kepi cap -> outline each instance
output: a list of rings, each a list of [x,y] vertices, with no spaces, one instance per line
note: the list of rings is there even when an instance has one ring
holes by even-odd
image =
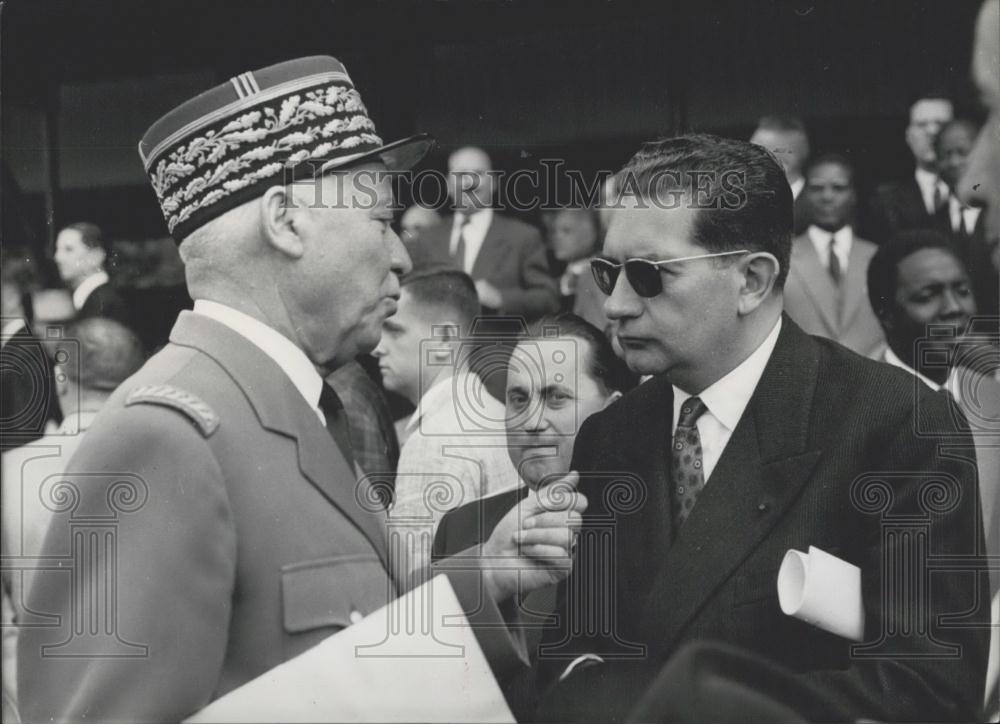
[[[186,102],[164,115],[147,130],[139,144],[139,152],[170,232],[178,242],[199,227],[227,211],[261,195],[266,188],[292,178],[299,180],[371,159],[381,159],[390,170],[406,170],[418,163],[435,144],[430,136],[423,134],[384,144],[342,63],[329,56],[314,56],[287,61],[236,76]]]

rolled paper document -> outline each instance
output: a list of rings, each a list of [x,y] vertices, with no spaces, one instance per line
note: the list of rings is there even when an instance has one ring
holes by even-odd
[[[861,572],[859,568],[811,545],[807,554],[792,549],[786,553],[779,571],[777,583],[779,602],[783,612],[833,634],[855,641],[862,641],[864,633],[864,613],[861,589]]]

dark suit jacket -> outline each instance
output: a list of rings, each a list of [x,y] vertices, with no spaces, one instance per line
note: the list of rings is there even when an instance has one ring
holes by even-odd
[[[38,439],[42,435],[49,420],[61,421],[62,417],[57,397],[52,363],[38,338],[25,326],[13,334],[0,350],[0,449],[8,449],[20,446]]]
[[[906,182],[882,185],[877,188],[870,204],[867,234],[877,244],[882,243],[900,231],[917,228],[935,228],[934,217],[928,213],[919,187],[915,178],[911,176]]]
[[[945,205],[934,217],[935,227],[950,237],[963,257],[971,280],[979,314],[996,316],[1000,311],[1000,275],[993,265],[990,250],[985,238],[985,212],[981,211],[970,234],[952,230],[949,208]]]
[[[486,280],[498,289],[502,295],[503,305],[499,312],[506,315],[518,315],[530,320],[559,311],[559,296],[557,282],[549,268],[540,232],[530,225],[494,212],[491,223],[473,266],[471,276],[476,280]],[[454,216],[447,216],[437,225],[423,231],[409,246],[417,249],[411,255],[425,264],[432,263],[454,265],[449,253],[449,246]]]
[[[121,295],[109,282],[95,288],[87,297],[77,315],[77,319],[82,319],[90,317],[103,317],[112,319],[132,329],[134,322],[129,307]]]
[[[837,698],[853,716],[877,719],[964,720],[974,718],[981,700],[988,630],[949,625],[944,615],[988,620],[987,576],[941,571],[921,608],[912,598],[902,605],[928,635],[895,642],[889,638],[852,656],[852,643],[780,612],[776,591],[776,577],[786,551],[816,546],[861,568],[867,643],[877,643],[888,626],[900,630],[899,594],[882,571],[903,561],[903,538],[888,535],[893,525],[878,513],[883,504],[891,515],[912,514],[932,556],[959,556],[964,563],[982,563],[983,532],[976,507],[975,462],[945,457],[927,432],[951,427],[945,396],[915,387],[911,375],[854,354],[830,340],[807,336],[786,316],[778,342],[747,408],[689,518],[673,540],[669,495],[668,444],[671,435],[672,387],[663,377],[651,380],[585,422],[577,438],[572,467],[583,475],[580,487],[590,502],[570,579],[560,587],[560,628],[546,635],[537,672],[544,686],[580,651],[598,652],[610,662],[576,672],[550,691],[539,715],[601,722],[623,713],[680,645],[692,640],[716,639],[770,659]],[[945,512],[932,512],[933,482],[948,479]],[[811,721],[837,716],[829,710],[806,710]],[[954,657],[920,658],[948,650]],[[910,655],[893,658],[905,644]]]

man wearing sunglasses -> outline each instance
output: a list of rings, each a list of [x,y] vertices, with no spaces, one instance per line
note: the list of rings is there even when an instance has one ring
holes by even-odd
[[[629,368],[655,377],[583,423],[571,462],[589,502],[571,576],[560,588],[560,626],[543,638],[538,669],[544,693],[536,718],[599,721],[622,717],[682,644],[709,639],[733,645],[787,669],[796,681],[785,702],[801,719],[956,720],[975,718],[985,670],[987,628],[947,626],[945,615],[974,611],[987,599],[986,577],[936,570],[933,590],[913,594],[893,588],[883,576],[884,561],[906,560],[911,551],[903,540],[883,535],[888,522],[905,513],[923,522],[930,557],[949,554],[980,565],[983,535],[976,509],[975,467],[942,455],[932,431],[952,428],[946,401],[897,370],[863,357],[830,340],[806,335],[783,311],[783,285],[788,273],[792,227],[792,197],[781,167],[768,151],[751,143],[695,134],[646,144],[614,179],[603,252],[591,265]],[[811,545],[860,568],[866,649],[781,612],[776,583],[781,562],[790,549],[807,551]],[[934,507],[932,487],[947,479],[948,504]],[[911,581],[926,576],[926,563],[905,569]],[[609,520],[614,522],[613,550],[594,542],[608,535]],[[638,488],[623,496],[622,481],[642,481]],[[834,611],[846,611],[850,601],[832,600]],[[890,630],[898,636],[872,647]],[[915,634],[902,637],[904,619]]]

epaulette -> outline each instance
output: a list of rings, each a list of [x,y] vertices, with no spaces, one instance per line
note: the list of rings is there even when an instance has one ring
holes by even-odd
[[[210,406],[194,394],[170,385],[145,385],[133,389],[126,397],[125,406],[144,403],[164,406],[173,408],[183,413],[188,417],[198,426],[204,437],[210,437],[218,427],[221,419]]]

